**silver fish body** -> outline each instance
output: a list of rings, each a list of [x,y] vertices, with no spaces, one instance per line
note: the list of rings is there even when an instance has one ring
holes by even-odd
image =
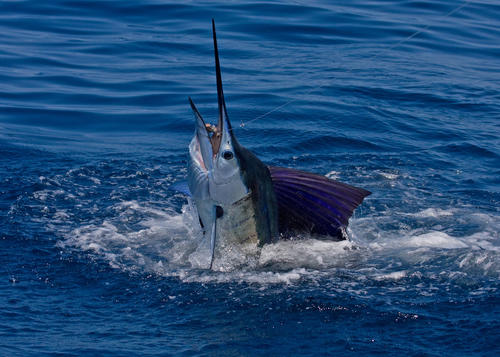
[[[224,252],[232,247],[236,247],[251,251],[259,244],[255,209],[252,194],[244,184],[240,171],[234,165],[225,177],[215,176],[213,172],[213,166],[203,161],[202,146],[199,141],[196,133],[189,147],[190,155],[190,161],[188,167],[188,183],[205,239],[209,238],[211,242],[211,260],[210,267],[220,267]],[[217,158],[210,158],[211,162]],[[206,167],[212,166],[212,170]]]
[[[196,119],[195,134],[189,146],[188,185],[199,216],[199,220],[205,236],[209,236],[211,244],[211,260],[210,267],[212,267],[215,259],[223,256],[219,252],[226,247],[256,246],[270,241],[278,235],[277,206],[269,170],[257,157],[240,145],[234,135],[227,113],[223,92],[215,29],[213,24],[214,45],[219,114],[217,126],[207,125],[191,99],[190,103]]]

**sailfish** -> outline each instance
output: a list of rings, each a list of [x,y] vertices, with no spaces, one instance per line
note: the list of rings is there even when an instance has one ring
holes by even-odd
[[[191,98],[188,99],[196,120],[195,133],[189,145],[188,186],[184,191],[192,197],[204,237],[210,240],[210,270],[218,259],[223,259],[224,252],[221,247],[258,247],[304,233],[332,240],[343,240],[347,238],[345,229],[354,210],[370,192],[366,190],[333,180],[321,175],[288,168],[269,166],[265,164],[254,154],[239,143],[230,122],[224,97],[220,64],[214,19],[212,25],[218,105],[218,118],[217,125],[211,125],[205,121]]]

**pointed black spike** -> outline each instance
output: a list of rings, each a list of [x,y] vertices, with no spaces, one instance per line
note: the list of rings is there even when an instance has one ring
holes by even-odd
[[[215,24],[214,19],[212,19],[213,41],[214,45],[215,65],[216,76],[217,88],[218,101],[219,119],[217,127],[222,133],[223,117],[225,113],[225,103],[223,91],[220,63],[219,58],[217,42]]]
[[[195,114],[195,115],[201,119],[204,124],[205,122],[202,116],[195,105],[191,97],[188,97],[189,102],[192,109]]]

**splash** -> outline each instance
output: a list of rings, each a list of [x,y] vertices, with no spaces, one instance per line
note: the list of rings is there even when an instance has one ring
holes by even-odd
[[[208,271],[209,259],[209,241],[203,237],[190,204],[184,205],[181,213],[170,210],[162,210],[145,203],[126,201],[113,206],[114,216],[99,223],[91,223],[71,230],[59,244],[63,248],[74,248],[86,251],[105,259],[112,267],[130,272],[153,273],[163,276],[175,276],[186,282],[241,282],[265,284],[293,284],[305,280],[315,280],[347,270],[358,279],[368,279],[374,281],[395,281],[434,276],[446,271],[448,277],[469,275],[471,280],[475,274],[498,277],[500,265],[499,247],[494,243],[498,240],[495,230],[499,222],[498,216],[469,216],[482,222],[485,230],[466,236],[456,237],[442,231],[430,230],[425,232],[420,229],[413,230],[399,229],[391,231],[377,226],[377,221],[384,219],[371,217],[352,220],[350,232],[351,240],[339,242],[324,241],[305,236],[254,248],[253,254],[259,258],[251,263],[240,251],[228,252],[216,271]],[[459,213],[429,209],[411,216],[417,219],[443,219]],[[142,218],[133,225],[129,225],[138,217]],[[378,237],[370,241],[366,238],[374,235]]]
[[[407,211],[390,208],[384,210],[372,208],[369,202],[361,217],[352,217],[348,230],[349,240],[340,242],[324,241],[305,235],[261,247],[251,247],[249,254],[242,254],[241,250],[228,248],[216,271],[209,271],[209,241],[203,237],[196,214],[183,197],[165,194],[164,186],[169,183],[157,168],[138,167],[135,163],[113,164],[113,170],[105,164],[74,169],[50,178],[40,176],[32,193],[20,198],[10,209],[9,216],[22,217],[28,209],[32,220],[60,239],[57,244],[65,252],[84,252],[116,269],[135,274],[155,274],[162,277],[175,277],[187,282],[245,282],[251,284],[299,284],[305,281],[330,285],[342,280],[341,289],[353,289],[362,295],[366,284],[402,284],[408,289],[418,285],[424,293],[432,294],[432,286],[437,283],[473,284],[479,279],[498,279],[500,275],[500,217],[492,213],[478,213],[470,206],[442,207],[429,207],[413,211],[410,204]]]

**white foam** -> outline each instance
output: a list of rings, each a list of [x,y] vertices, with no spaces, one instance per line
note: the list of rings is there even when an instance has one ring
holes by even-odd
[[[400,177],[399,176],[398,174],[388,172],[378,171],[378,174],[385,178],[386,179],[391,180],[395,180]]]
[[[280,241],[274,244],[265,245],[262,249],[259,261],[259,267],[271,267],[275,269],[292,269],[295,267],[304,267],[314,269],[320,269],[328,267],[343,266],[347,263],[346,261],[353,253],[356,249],[352,242],[348,241],[335,242],[329,241],[323,241],[312,239],[301,239],[297,240]]]
[[[411,236],[407,238],[402,240],[402,244],[407,247],[413,247],[417,248],[424,247],[440,248],[445,249],[453,249],[466,248],[469,246],[459,239],[451,236],[443,232],[432,231],[427,233],[421,234],[415,236]]]
[[[411,215],[416,216],[414,217],[426,218],[430,217],[435,218],[451,216],[453,216],[453,210],[449,209],[450,210],[445,210],[438,208],[428,208],[421,211]]]
[[[99,222],[95,221],[72,230],[59,245],[63,247],[73,247],[90,252],[104,258],[113,268],[157,274],[163,276],[175,276],[185,282],[227,282],[242,281],[252,284],[294,284],[306,279],[317,279],[334,274],[337,269],[348,269],[355,274],[351,288],[346,285],[341,289],[353,289],[362,296],[364,279],[373,279],[379,281],[397,281],[407,277],[434,276],[432,271],[413,271],[396,263],[425,266],[427,261],[438,261],[444,250],[455,256],[454,270],[499,275],[500,251],[497,226],[500,220],[497,216],[479,214],[464,214],[456,209],[446,209],[429,208],[414,214],[398,214],[418,222],[421,218],[444,219],[453,216],[465,217],[473,221],[481,231],[465,236],[458,236],[442,230],[411,229],[409,224],[387,225],[398,220],[397,214],[352,219],[350,233],[354,240],[337,242],[317,240],[310,237],[281,241],[258,248],[252,253],[258,259],[251,261],[246,257],[235,254],[219,265],[219,271],[207,271],[210,257],[209,241],[204,239],[197,223],[197,217],[190,205],[183,206],[183,214],[157,207],[153,204],[134,201],[126,201],[115,205],[108,219]],[[64,220],[72,217],[67,212],[55,212],[55,217]],[[387,266],[375,267],[382,260]],[[453,280],[452,271],[445,271]]]
[[[242,281],[267,284],[280,283],[290,284],[309,274],[308,269],[320,269],[346,265],[353,254],[358,255],[356,248],[350,241],[330,242],[311,239],[283,241],[260,248],[255,247],[257,259],[254,264],[248,264],[248,257],[232,256],[221,265],[220,272],[206,271],[209,264],[209,242],[202,236],[189,205],[183,207],[183,214],[163,210],[134,201],[127,201],[115,205],[116,217],[112,220],[105,220],[100,223],[91,223],[72,230],[66,235],[66,239],[58,243],[61,248],[74,247],[103,257],[112,267],[132,271],[141,270],[167,276],[174,275],[185,281],[207,282]],[[143,217],[134,229],[127,228],[127,223],[132,220],[138,213]]]
[[[66,196],[66,192],[60,189],[54,190],[44,189],[46,190],[42,190],[33,192],[33,197],[37,200],[42,201],[46,201],[57,196]]]
[[[375,279],[380,281],[387,280],[399,280],[407,276],[407,271],[396,271],[386,274],[377,275],[376,274]]]
[[[254,284],[292,284],[296,283],[306,276],[308,276],[308,271],[302,268],[299,268],[284,272],[262,271],[245,271],[245,270],[226,272],[221,272],[205,271],[199,274],[195,274],[184,272],[184,274],[179,275],[182,281],[189,282],[212,283],[243,282]]]
[[[389,235],[386,237],[378,239],[368,244],[370,248],[379,250],[390,249],[403,249],[407,250],[412,248],[416,249],[425,248],[454,249],[459,249],[468,248],[471,246],[465,243],[466,239],[462,239],[446,234],[448,233],[437,231],[430,231],[425,233],[408,231],[398,237],[393,235]]]
[[[340,173],[336,171],[332,170],[333,171],[328,172],[325,176],[330,179],[336,180],[340,179]]]

